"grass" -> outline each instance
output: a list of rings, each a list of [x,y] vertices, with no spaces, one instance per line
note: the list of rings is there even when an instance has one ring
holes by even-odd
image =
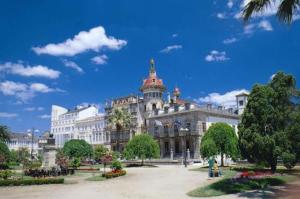
[[[91,181],[102,181],[106,179],[107,178],[105,178],[100,175],[100,177],[98,174],[97,176],[93,176],[86,179],[84,180]]]
[[[221,180],[206,186],[198,188],[188,193],[189,196],[196,197],[205,197],[218,196],[227,194],[231,194],[238,193],[251,190],[260,189],[265,189],[269,186],[275,186],[282,185],[286,183],[286,179],[279,177],[271,177],[267,178],[259,179],[243,180],[235,181],[230,178],[225,178]]]
[[[251,190],[261,189],[265,189],[270,186],[276,186],[285,184],[285,183],[293,181],[297,179],[297,175],[295,175],[299,170],[295,168],[294,170],[289,170],[279,167],[277,172],[283,175],[279,175],[272,177],[268,177],[260,179],[238,180],[233,180],[232,177],[234,177],[238,171],[248,170],[249,171],[254,171],[262,168],[258,168],[254,165],[247,165],[239,166],[240,165],[232,167],[220,167],[223,172],[223,178],[219,178],[220,180],[211,184],[200,187],[186,194],[193,197],[210,197],[243,192]],[[190,169],[192,171],[208,172],[208,167],[202,167],[200,168]]]

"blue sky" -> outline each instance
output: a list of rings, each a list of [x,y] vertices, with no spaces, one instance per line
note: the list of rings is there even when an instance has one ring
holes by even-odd
[[[299,80],[300,74],[299,58],[300,54],[300,44],[299,32],[300,24],[299,15],[295,15],[293,24],[289,26],[279,23],[274,16],[276,5],[269,8],[266,13],[257,16],[246,25],[238,18],[242,0],[216,1],[180,0],[152,1],[117,1],[91,0],[87,1],[31,0],[24,1],[10,0],[2,0],[0,6],[0,123],[7,125],[14,131],[24,131],[34,126],[42,131],[50,128],[51,105],[55,104],[71,108],[80,103],[95,103],[102,107],[106,99],[131,94],[137,94],[143,78],[147,77],[150,58],[154,57],[158,74],[170,91],[176,85],[181,89],[182,97],[204,103],[208,101],[229,106],[234,102],[234,95],[242,90],[250,90],[254,83],[266,83],[274,73],[280,70],[292,74]]]

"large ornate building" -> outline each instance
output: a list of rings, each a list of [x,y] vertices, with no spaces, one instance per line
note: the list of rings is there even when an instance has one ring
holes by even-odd
[[[122,144],[121,150],[131,137],[138,133],[147,132],[150,134],[159,142],[161,154],[161,158],[168,157],[180,158],[188,153],[191,158],[197,159],[200,157],[199,148],[201,138],[212,123],[219,122],[224,122],[230,124],[237,132],[237,126],[239,122],[239,114],[241,114],[247,102],[247,94],[241,94],[237,96],[237,105],[236,109],[230,108],[226,109],[221,106],[216,107],[211,104],[201,106],[193,102],[191,102],[180,98],[180,89],[176,87],[173,91],[173,96],[168,95],[166,100],[163,98],[166,88],[162,80],[157,75],[154,60],[150,60],[150,69],[148,78],[144,79],[143,83],[140,89],[142,93],[142,97],[138,96],[130,96],[118,98],[113,100],[110,105],[106,107],[106,112],[108,116],[111,112],[112,108],[117,107],[126,108],[133,116],[132,125],[121,134],[124,136],[116,136],[114,128],[111,131],[111,145],[114,150],[117,142]]]

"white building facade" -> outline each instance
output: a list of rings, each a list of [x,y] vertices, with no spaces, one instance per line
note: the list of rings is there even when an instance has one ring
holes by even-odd
[[[69,110],[63,107],[55,105],[52,105],[51,122],[51,133],[54,135],[56,147],[63,147],[64,143],[72,139],[80,139],[84,140],[93,145],[100,144],[106,145],[108,148],[110,144],[110,138],[108,133],[104,131],[105,125],[104,115],[99,113],[98,108],[92,105],[85,107],[81,106],[77,106],[74,110]]]
[[[34,156],[38,156],[37,155],[40,149],[38,143],[38,138],[34,137],[32,138],[31,136],[33,135],[26,133],[11,133],[10,136],[10,141],[6,143],[9,149],[9,150],[13,150],[17,151],[23,148],[27,149],[29,153],[31,153],[31,149],[32,151]]]

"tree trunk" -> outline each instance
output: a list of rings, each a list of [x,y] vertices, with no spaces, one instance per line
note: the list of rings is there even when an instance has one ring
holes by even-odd
[[[221,153],[221,166],[224,167],[224,155],[225,154]]]
[[[271,172],[274,173],[276,172],[277,163],[272,163],[271,166]]]

